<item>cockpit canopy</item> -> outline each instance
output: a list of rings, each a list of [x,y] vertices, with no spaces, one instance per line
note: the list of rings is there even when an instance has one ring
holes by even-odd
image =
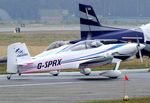
[[[69,47],[63,50],[66,51],[75,51],[84,50],[88,49],[97,48],[103,45],[100,41],[101,40],[84,40],[86,41],[82,41],[72,45]]]

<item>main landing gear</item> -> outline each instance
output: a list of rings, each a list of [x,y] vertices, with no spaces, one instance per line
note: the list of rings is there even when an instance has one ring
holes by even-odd
[[[58,76],[60,72],[61,71],[58,70],[54,71],[50,71],[50,75],[51,74],[54,76]]]
[[[11,73],[7,75],[7,80],[10,80],[13,74],[12,75]],[[21,73],[18,73],[19,76],[21,76]]]
[[[110,70],[103,72],[98,75],[100,75],[111,78],[112,79],[117,79],[121,74],[121,73],[119,69],[119,65],[120,67],[121,60],[119,59],[114,58],[112,62],[113,63],[115,63],[116,64],[114,68],[114,70]]]
[[[91,73],[91,69],[89,68],[82,68],[81,70],[80,68],[80,73],[85,74],[83,75],[89,76]]]

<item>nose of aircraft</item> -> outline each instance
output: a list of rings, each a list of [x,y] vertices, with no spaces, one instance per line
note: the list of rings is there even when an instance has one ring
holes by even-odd
[[[140,44],[139,47],[140,50],[144,48],[146,46],[144,44]]]

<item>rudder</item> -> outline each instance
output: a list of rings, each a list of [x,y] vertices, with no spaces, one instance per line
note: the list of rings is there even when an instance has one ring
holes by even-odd
[[[80,19],[80,23],[81,33],[81,38],[84,39],[90,39],[93,34],[94,31],[100,30],[101,25],[96,15],[92,6],[83,4],[79,4]]]
[[[11,44],[8,46],[7,53],[7,73],[12,74],[18,73],[18,64],[23,61],[31,59],[29,52],[25,44],[26,43],[22,43],[18,42],[18,43]]]

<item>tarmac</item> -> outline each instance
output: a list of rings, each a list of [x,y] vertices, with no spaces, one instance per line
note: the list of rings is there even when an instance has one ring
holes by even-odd
[[[100,71],[96,71],[94,72],[89,76],[85,76],[81,74],[78,72],[61,72],[59,76],[55,77],[50,75],[49,73],[33,74],[24,74],[21,76],[15,75],[10,79],[12,80],[7,80],[6,77],[8,75],[0,75],[0,102],[3,103],[28,103],[26,102],[33,103],[76,103],[84,101],[98,100],[113,99],[122,99],[126,93],[129,97],[132,97],[150,96],[150,89],[149,91],[150,83],[150,72],[148,72],[148,69],[143,69],[139,70],[123,70],[122,72],[122,76],[117,79],[110,79],[105,77],[99,76]],[[128,81],[124,81],[122,77],[126,74],[127,74],[129,79]]]

